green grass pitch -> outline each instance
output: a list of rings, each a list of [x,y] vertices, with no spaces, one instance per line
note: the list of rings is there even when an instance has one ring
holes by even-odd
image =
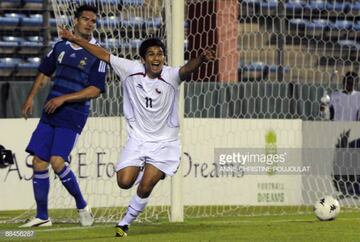
[[[101,242],[108,241],[278,241],[360,241],[359,233],[360,223],[360,212],[346,212],[340,214],[335,221],[320,222],[312,214],[304,215],[283,215],[261,216],[241,216],[186,219],[184,223],[155,222],[135,223],[131,226],[128,237],[124,238],[118,238],[114,237],[114,224],[96,224],[91,227],[82,227],[77,224],[55,224],[51,227],[24,229],[18,228],[19,224],[12,224],[0,223],[0,241],[97,241]],[[5,237],[5,231],[24,231],[29,230],[34,231],[34,236],[29,238],[21,237]],[[0,212],[0,220],[5,220],[3,219],[12,215],[7,212]]]

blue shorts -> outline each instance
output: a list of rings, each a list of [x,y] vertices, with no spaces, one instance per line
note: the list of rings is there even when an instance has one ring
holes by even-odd
[[[25,151],[40,158],[41,160],[49,162],[51,156],[59,156],[63,158],[67,162],[69,162],[69,156],[76,142],[78,136],[77,132],[67,128],[57,127],[52,126],[43,122],[39,122],[38,126],[33,133],[28,146]]]

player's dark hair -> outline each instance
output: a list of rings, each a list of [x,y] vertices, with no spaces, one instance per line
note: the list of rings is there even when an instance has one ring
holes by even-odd
[[[356,72],[352,72],[350,71],[346,73],[343,79],[343,84],[347,83],[347,82],[358,83],[359,79],[358,74]]]
[[[148,49],[148,48],[156,46],[162,48],[163,51],[165,56],[166,56],[166,48],[164,44],[160,39],[156,38],[149,38],[142,42],[139,49],[139,55],[143,58],[145,58],[146,53]]]
[[[80,6],[76,9],[75,14],[75,18],[79,18],[81,15],[83,11],[90,11],[96,14],[97,16],[98,10],[95,6],[89,5],[88,5],[85,4]]]

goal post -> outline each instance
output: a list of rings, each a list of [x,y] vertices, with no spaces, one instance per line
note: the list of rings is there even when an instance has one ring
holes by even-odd
[[[172,0],[171,12],[172,19],[171,27],[172,25],[171,46],[171,66],[182,66],[184,63],[184,20],[185,4],[184,0]],[[183,180],[182,165],[180,164],[176,175],[172,177],[171,184],[171,211],[170,222],[183,222],[184,218],[183,195]],[[180,88],[179,105],[179,117],[181,121],[180,124],[180,136],[181,142],[183,139],[183,132],[181,132],[183,124],[184,116],[184,84],[181,84]],[[182,157],[183,152],[181,152]]]

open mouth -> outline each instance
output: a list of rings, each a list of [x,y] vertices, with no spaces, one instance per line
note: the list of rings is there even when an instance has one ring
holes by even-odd
[[[161,69],[161,64],[159,63],[153,63],[150,65],[152,70],[155,72],[159,72]]]

